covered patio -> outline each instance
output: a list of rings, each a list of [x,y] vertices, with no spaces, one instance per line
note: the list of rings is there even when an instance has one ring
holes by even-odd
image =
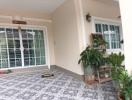
[[[21,1],[15,0],[0,0],[0,100],[117,100],[117,92],[114,86],[112,81],[105,82],[101,84],[97,83],[92,85],[89,85],[84,82],[84,69],[82,65],[77,63],[80,57],[80,53],[88,46],[92,44],[91,39],[91,34],[98,33],[102,35],[107,43],[106,52],[108,55],[112,53],[118,54],[120,52],[124,55],[124,44],[126,49],[131,47],[131,34],[129,34],[129,42],[127,39],[128,37],[123,34],[121,17],[120,6],[118,0],[25,0]],[[131,61],[130,57],[131,49],[125,51],[125,55],[127,60],[124,64],[126,65],[126,69],[131,73],[131,68],[127,66],[131,66]],[[47,69],[51,71],[55,75],[51,77],[43,78],[41,76]],[[3,74],[4,71],[11,71],[12,73],[7,74]]]

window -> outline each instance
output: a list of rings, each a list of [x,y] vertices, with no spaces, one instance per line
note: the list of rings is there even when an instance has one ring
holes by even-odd
[[[118,25],[103,23],[96,23],[95,26],[95,31],[98,33],[102,33],[106,42],[107,42],[107,46],[106,44],[107,49],[120,49],[121,48],[120,39],[120,26]]]

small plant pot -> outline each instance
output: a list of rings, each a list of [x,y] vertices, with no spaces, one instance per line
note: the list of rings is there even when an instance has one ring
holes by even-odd
[[[118,93],[118,100],[125,100],[125,96],[123,95],[119,92]]]
[[[84,81],[89,84],[91,84],[95,82],[95,74],[94,76],[93,71],[91,67],[89,66],[87,67],[85,67],[84,70]]]
[[[85,75],[84,78],[85,82],[89,84],[93,84],[95,81],[95,76],[93,75]]]
[[[95,80],[95,76],[93,75],[89,76],[91,75],[85,75],[85,81],[91,81]]]
[[[118,100],[125,100],[125,98],[124,97],[120,95],[119,97],[118,95]]]

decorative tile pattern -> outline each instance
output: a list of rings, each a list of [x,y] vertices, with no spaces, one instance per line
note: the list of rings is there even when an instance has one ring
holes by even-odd
[[[65,75],[61,77],[58,79],[62,81],[66,81],[72,78],[69,76],[65,76]]]
[[[62,97],[60,97],[59,100],[76,100],[74,98]]]
[[[54,100],[55,96],[47,94],[41,94],[40,96],[35,99],[36,100]]]
[[[104,93],[103,96],[103,100],[116,100],[117,98],[115,94],[108,93]]]
[[[10,97],[18,93],[20,91],[18,90],[13,89],[9,89],[5,91],[0,94],[4,96]]]
[[[1,84],[5,83],[5,80],[2,80],[1,78],[0,83]]]
[[[70,89],[64,89],[66,90],[62,93],[65,95],[73,96],[77,96],[78,90]]]
[[[60,81],[56,81],[52,84],[54,85],[59,86],[65,86],[66,82]]]
[[[39,91],[46,87],[46,86],[38,84],[35,85],[30,88],[32,90]]]
[[[39,82],[41,84],[47,85],[51,83],[53,81],[51,80],[46,79]]]
[[[16,84],[16,88],[23,89],[28,87],[32,84],[26,83],[21,83],[17,85]]]
[[[0,99],[1,100],[6,100],[4,99]]]
[[[98,100],[98,93],[94,91],[84,91],[82,97],[82,98],[86,98]]]
[[[0,91],[2,91],[6,88],[1,87],[0,86]]]
[[[49,87],[46,91],[46,92],[53,93],[58,93],[61,89],[61,88],[53,86]]]
[[[14,80],[16,81],[20,81],[18,82],[26,80],[28,77],[24,77],[19,76]]]
[[[40,96],[35,99],[36,100],[54,100],[55,96],[47,94],[41,94]]]
[[[107,86],[103,86],[101,87],[102,91],[107,92],[115,92],[116,91],[114,87]]]
[[[27,80],[27,82],[32,83],[34,83],[38,81],[40,79],[38,78],[34,78]]]
[[[41,73],[43,72],[22,73],[15,74],[13,75],[9,74],[5,76],[1,76],[0,79],[0,100],[117,100],[116,95],[115,89],[112,84],[112,82],[108,82],[104,84],[98,84],[91,86],[87,85],[82,81],[79,80],[71,75],[68,74],[60,70],[56,69],[52,69],[52,73],[53,72],[55,76],[53,77],[45,78],[41,78]]]
[[[26,92],[20,94],[16,97],[17,99],[26,100],[32,100],[33,96],[37,95],[36,94],[35,92],[26,91]]]
[[[68,86],[73,88],[77,88],[76,89],[81,87],[81,83],[71,82]]]
[[[10,81],[6,83],[1,84],[4,86],[10,87],[16,84],[17,84],[17,82],[11,81]]]

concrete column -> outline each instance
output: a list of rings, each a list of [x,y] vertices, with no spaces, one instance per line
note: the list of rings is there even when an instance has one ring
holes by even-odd
[[[121,14],[122,22],[123,31],[124,43],[124,47],[125,61],[125,66],[128,71],[128,72],[132,74],[132,0],[119,0]]]

